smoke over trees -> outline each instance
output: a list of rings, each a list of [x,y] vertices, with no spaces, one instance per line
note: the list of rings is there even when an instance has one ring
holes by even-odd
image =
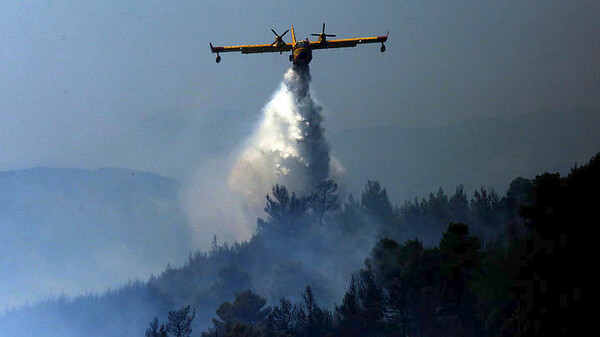
[[[581,300],[586,291],[580,281],[588,275],[570,262],[582,259],[584,247],[589,247],[580,228],[595,205],[594,193],[599,189],[600,160],[596,157],[587,165],[576,169],[566,178],[546,173],[534,179],[516,178],[503,198],[483,187],[475,191],[470,199],[461,185],[449,196],[441,188],[427,197],[394,204],[379,181],[368,181],[359,198],[340,196],[328,147],[323,136],[321,108],[310,94],[308,69],[293,68],[286,75],[285,82],[265,109],[265,116],[231,173],[231,185],[241,198],[259,199],[264,211],[255,223],[256,229],[248,241],[219,244],[215,236],[211,251],[193,253],[181,268],[168,267],[162,274],[102,296],[85,296],[71,300],[50,301],[0,317],[0,324],[23,336],[40,334],[20,322],[44,321],[46,312],[57,314],[57,334],[94,336],[139,334],[145,330],[147,336],[191,336],[192,332],[203,331],[202,336],[377,336],[438,336],[444,334],[466,336],[513,336],[548,335],[554,332],[573,334],[579,326],[559,319],[566,316],[576,322],[582,309]],[[85,318],[73,325],[63,323],[74,317],[102,317],[114,324],[90,327]]]
[[[386,336],[437,336],[444,334],[467,336],[519,336],[544,335],[556,332],[564,336],[582,330],[581,320],[583,281],[586,271],[566,262],[582,258],[581,248],[585,241],[585,234],[568,228],[574,221],[592,213],[590,198],[600,185],[598,177],[600,173],[599,154],[585,167],[575,169],[565,178],[552,174],[544,174],[533,180],[518,178],[512,182],[505,197],[500,197],[484,188],[474,191],[470,201],[461,185],[450,199],[441,190],[420,202],[409,202],[390,211],[385,191],[377,182],[369,181],[359,203],[350,198],[328,226],[337,226],[336,221],[347,220],[360,209],[364,217],[374,217],[383,223],[380,234],[393,232],[388,227],[413,225],[404,214],[419,208],[420,216],[429,220],[431,225],[437,227],[436,221],[458,218],[467,218],[471,225],[450,220],[435,246],[426,247],[420,239],[409,239],[402,243],[390,238],[379,238],[362,268],[351,273],[344,296],[338,297],[339,305],[321,307],[309,285],[295,301],[282,296],[275,307],[260,310],[262,318],[252,325],[252,336],[327,336],[332,335],[355,336],[379,335]],[[470,227],[487,234],[486,229],[494,228],[495,236],[489,237],[486,245],[470,231]],[[323,228],[307,226],[300,234],[307,238],[310,231]],[[266,230],[257,236],[263,239],[270,234]],[[575,241],[575,246],[565,245],[566,239]],[[356,222],[366,221],[357,216]]]
[[[84,297],[70,301],[49,302],[26,311],[17,311],[0,319],[3,326],[16,332],[10,322],[19,322],[19,317],[42,321],[41,313],[75,313],[92,317],[97,307],[112,308],[102,316],[111,321],[111,326],[80,329],[71,325],[63,335],[147,334],[159,336],[167,332],[167,325],[151,318],[178,308],[188,308],[187,318],[196,316],[190,326],[197,335],[199,330],[209,335],[224,326],[229,335],[268,336],[301,336],[312,330],[316,335],[339,334],[352,336],[370,334],[435,336],[446,333],[468,336],[530,336],[559,331],[569,335],[579,327],[583,296],[587,291],[582,282],[589,273],[571,261],[580,261],[590,240],[582,228],[594,208],[594,194],[599,188],[600,162],[597,155],[588,165],[576,168],[567,178],[545,173],[534,179],[517,178],[492,210],[490,221],[500,220],[497,235],[483,240],[475,234],[496,223],[454,222],[454,216],[481,220],[477,206],[483,195],[481,188],[469,198],[460,186],[451,198],[439,191],[428,198],[393,206],[390,221],[380,221],[390,215],[388,207],[373,207],[375,199],[381,205],[394,204],[383,194],[384,188],[372,181],[366,184],[364,203],[348,196],[322,225],[308,201],[301,209],[306,224],[297,228],[284,221],[280,227],[268,226],[257,232],[250,241],[231,245],[215,241],[212,250],[193,254],[183,267],[168,269],[148,282],[131,285],[110,296]],[[275,187],[266,202],[285,203],[287,207],[270,209],[287,209],[292,196],[306,201],[280,185]],[[422,237],[407,236],[416,226],[422,233],[438,233],[425,239],[435,244],[426,244]],[[34,331],[24,328],[33,325],[21,324],[21,335],[32,335]],[[439,230],[450,216],[450,224]],[[136,316],[137,307],[145,309]],[[370,219],[380,219],[377,225]]]

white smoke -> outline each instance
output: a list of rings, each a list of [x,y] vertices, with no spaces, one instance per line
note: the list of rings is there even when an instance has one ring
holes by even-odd
[[[330,154],[330,148],[324,137],[323,120],[321,115],[322,107],[313,97],[310,90],[311,77],[308,67],[294,67],[286,72],[283,83],[263,109],[263,116],[253,133],[247,140],[239,153],[205,162],[188,182],[187,187],[183,194],[183,201],[189,221],[195,233],[195,241],[198,246],[208,248],[215,233],[220,241],[236,241],[249,239],[254,231],[257,217],[264,217],[265,195],[270,192],[274,184],[284,185],[291,191],[299,195],[311,193],[316,184],[327,177],[337,181],[343,176],[343,168]],[[221,186],[226,180],[229,186]]]
[[[265,106],[262,120],[242,151],[230,173],[229,184],[231,190],[237,192],[246,206],[252,208],[264,206],[265,195],[270,192],[274,184],[285,185],[289,190],[301,195],[309,194],[320,180],[328,178],[338,179],[344,170],[335,159],[330,156],[330,148],[324,136],[322,112],[322,106],[314,99],[310,89],[311,76],[308,66],[300,67],[294,66],[287,71],[284,77],[284,81],[269,103]]]

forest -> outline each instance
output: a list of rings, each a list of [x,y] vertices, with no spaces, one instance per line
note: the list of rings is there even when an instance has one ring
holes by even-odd
[[[231,244],[214,237],[211,250],[192,253],[182,265],[172,266],[144,281],[134,281],[100,294],[83,295],[72,298],[61,296],[11,310],[0,316],[0,327],[14,336],[272,336],[523,336],[576,335],[590,328],[592,321],[583,309],[584,298],[588,296],[594,252],[592,231],[600,186],[600,153],[584,165],[573,167],[569,174],[543,173],[532,179],[516,177],[502,196],[487,187],[468,192],[460,185],[450,194],[440,189],[422,198],[416,198],[397,204],[390,199],[384,186],[376,181],[368,181],[359,196],[342,196],[336,181],[323,180],[308,197],[297,195],[283,186],[275,185],[265,199],[264,216],[256,220],[256,231],[250,240]],[[161,239],[152,245],[161,246]]]
[[[383,188],[377,181],[368,181],[358,201],[351,194],[343,202],[337,199],[337,184],[330,180],[322,181],[311,196],[297,196],[282,186],[275,185],[266,199],[266,219],[258,219],[256,233],[249,242],[231,245],[214,243],[211,252],[193,255],[182,269],[169,269],[149,283],[168,288],[170,295],[189,299],[188,304],[168,311],[168,317],[162,322],[155,317],[146,329],[145,336],[380,336],[527,336],[574,335],[584,331],[583,297],[588,295],[582,281],[588,279],[589,267],[581,264],[592,241],[587,226],[594,224],[593,207],[598,201],[596,192],[600,186],[600,153],[586,165],[573,168],[566,177],[546,172],[533,179],[517,178],[512,181],[505,195],[501,198],[493,191],[481,188],[469,199],[461,185],[450,197],[441,189],[420,200],[416,198],[394,207]],[[286,265],[276,274],[260,279],[266,286],[257,286],[250,277],[268,271],[268,266],[298,259],[298,252],[311,264],[335,269],[340,261],[335,258],[349,254],[373,233],[375,240],[362,267],[352,271],[339,298],[326,296],[332,283],[314,277],[315,267]],[[201,308],[207,303],[215,303],[211,325],[202,332],[194,331],[192,323],[197,314],[207,315]],[[185,282],[197,283],[208,270],[217,266],[220,281],[209,286],[197,286],[198,293],[188,293],[194,286]],[[298,293],[285,293],[300,286]],[[231,299],[218,303],[214,302],[223,297]]]

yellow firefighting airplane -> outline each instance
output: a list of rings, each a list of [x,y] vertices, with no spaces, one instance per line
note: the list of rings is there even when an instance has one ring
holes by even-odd
[[[308,65],[312,59],[312,49],[319,49],[354,47],[359,44],[370,43],[381,43],[381,53],[385,52],[386,48],[384,44],[387,40],[389,34],[384,36],[344,39],[327,40],[327,37],[334,37],[337,35],[325,34],[325,23],[321,34],[310,34],[313,36],[318,36],[318,41],[309,41],[308,39],[297,42],[293,25],[291,29],[292,43],[287,43],[283,41],[283,37],[290,30],[287,30],[281,35],[272,29],[271,30],[276,36],[275,41],[270,44],[227,46],[223,47],[215,47],[210,43],[211,52],[217,54],[216,61],[218,64],[221,60],[219,53],[228,52],[240,52],[243,54],[257,53],[276,52],[283,53],[291,50],[292,54],[289,57],[290,62],[297,66]]]

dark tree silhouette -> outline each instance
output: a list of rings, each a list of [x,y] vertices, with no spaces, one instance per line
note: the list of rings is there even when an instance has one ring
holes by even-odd
[[[481,187],[479,191],[475,190],[471,203],[472,220],[474,225],[496,229],[498,229],[499,225],[498,219],[495,215],[500,207],[500,200],[497,194],[492,190],[488,192],[484,187]]]
[[[316,187],[314,191],[309,200],[311,208],[316,212],[319,220],[319,225],[322,226],[323,224],[323,218],[326,212],[337,209],[340,206],[338,202],[338,196],[334,194],[337,191],[338,185],[332,180],[327,179],[320,182]]]
[[[290,335],[295,331],[294,324],[294,308],[293,304],[289,300],[284,297],[281,297],[279,305],[274,307],[269,317],[269,328],[279,334],[286,335]]]
[[[267,300],[249,290],[244,292],[236,294],[235,299],[232,303],[226,301],[222,303],[216,311],[219,319],[212,319],[214,327],[208,333],[202,334],[205,336],[226,336],[232,333],[233,329],[236,324],[247,325],[261,327],[266,325],[268,317],[271,311],[270,307],[264,307]]]
[[[165,327],[163,323],[159,327],[159,322],[158,318],[154,318],[154,320],[150,322],[150,327],[146,330],[145,335],[145,337],[167,337],[167,332]]]
[[[363,312],[363,322],[364,330],[367,335],[375,335],[381,332],[384,326],[384,318],[385,312],[383,300],[383,294],[380,286],[376,281],[372,271],[370,270],[362,270],[360,273],[361,281],[358,290],[358,294]]]
[[[427,208],[432,218],[432,222],[436,223],[437,227],[440,224],[444,224],[444,226],[450,221],[450,217],[449,200],[442,188],[439,188],[437,193],[434,197],[433,193],[430,193],[428,202],[427,203]]]
[[[266,195],[266,206],[264,210],[269,216],[266,221],[259,219],[258,224],[258,231],[277,232],[287,232],[299,229],[302,225],[306,223],[307,212],[309,205],[308,199],[304,197],[298,197],[292,192],[291,197],[286,187],[275,184],[272,189],[273,197]]]
[[[379,181],[368,181],[361,195],[361,206],[365,211],[379,220],[385,222],[390,220],[393,216],[393,208],[387,194],[386,189],[381,187]]]
[[[307,286],[305,291],[301,296],[303,300],[300,305],[296,305],[296,319],[298,327],[301,333],[310,336],[320,336],[326,331],[331,328],[332,319],[331,314],[328,310],[319,307],[314,297],[311,287]]]
[[[469,284],[481,262],[482,255],[479,251],[481,245],[478,238],[470,235],[467,225],[458,223],[451,223],[440,242],[439,246],[441,257],[441,271],[443,278],[442,288],[445,302],[443,309],[445,316],[455,316],[459,318],[460,322],[460,331],[463,336],[477,336],[479,332],[479,327],[475,324],[476,320],[474,308],[475,300]]]
[[[358,232],[366,230],[365,226],[366,220],[366,215],[363,210],[358,199],[357,201],[351,193],[347,197],[345,202],[343,203],[341,212],[337,214],[336,220],[337,224],[349,235],[354,234]]]
[[[166,326],[166,329],[169,334],[175,337],[188,337],[192,334],[192,329],[191,324],[195,316],[195,309],[191,309],[189,305],[177,310],[169,311],[168,316],[168,322]]]
[[[358,286],[354,275],[352,275],[349,288],[345,294],[342,303],[339,307],[336,307],[336,316],[340,326],[340,334],[344,336],[360,336],[362,324],[361,320],[363,312],[359,302],[358,293]]]
[[[469,205],[467,196],[462,185],[459,185],[456,189],[455,195],[454,193],[449,200],[449,208],[451,221],[459,223],[468,223]]]

